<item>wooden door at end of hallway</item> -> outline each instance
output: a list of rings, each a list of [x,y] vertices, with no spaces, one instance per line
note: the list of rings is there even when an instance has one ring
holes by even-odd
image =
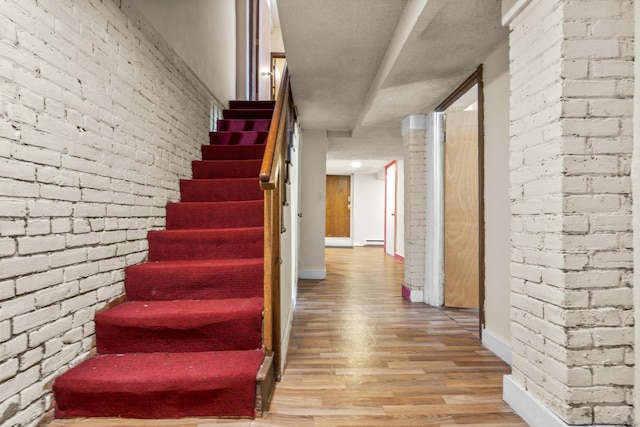
[[[478,137],[478,111],[447,111],[445,119],[446,137],[445,141],[444,188],[444,253],[445,275],[445,307],[479,308],[479,194]]]
[[[350,222],[351,210],[351,177],[340,175],[326,175],[326,228],[325,237],[332,237],[349,238],[351,226]]]

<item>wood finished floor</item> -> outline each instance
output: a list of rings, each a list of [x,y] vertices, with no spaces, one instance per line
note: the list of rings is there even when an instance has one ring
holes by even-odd
[[[351,249],[328,247],[326,261],[328,277],[326,281],[301,281],[288,355],[288,362],[281,382],[277,384],[269,413],[263,419],[251,420],[189,419],[169,420],[78,419],[53,421],[48,427],[137,427],[146,426],[203,427],[218,425],[243,427],[256,426],[334,427],[347,426],[502,426],[527,426],[502,400],[502,377],[510,371],[509,367],[479,344],[477,313],[464,310],[442,310],[418,303],[410,304],[401,298],[400,287],[403,280],[403,264],[384,254],[380,247]]]

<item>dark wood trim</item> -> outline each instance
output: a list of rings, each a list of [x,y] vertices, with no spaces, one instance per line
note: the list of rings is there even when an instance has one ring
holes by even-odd
[[[249,92],[247,95],[247,99],[252,100],[258,100],[259,76],[259,39],[260,35],[259,30],[259,0],[249,0],[248,20],[249,20],[248,36],[249,54],[249,77]]]
[[[443,112],[447,109],[453,104],[463,95],[477,83],[479,83],[482,79],[482,65],[480,65],[474,72],[443,101],[436,107],[435,112]],[[480,112],[480,105],[479,110]]]
[[[485,320],[485,311],[484,307],[485,297],[485,277],[486,273],[485,264],[485,216],[484,193],[484,178],[485,174],[484,169],[484,107],[483,68],[481,64],[476,71],[476,81],[478,85],[478,160],[479,222],[479,320],[479,334],[481,341]]]
[[[484,104],[483,81],[483,67],[481,64],[475,71],[442,102],[435,109],[436,112],[443,112],[451,106],[474,86],[477,84],[478,98],[478,203],[479,213],[478,217],[479,227],[478,243],[479,271],[479,326],[480,338],[482,341],[482,333],[485,322],[485,312],[484,308],[485,292],[485,237],[484,192]]]

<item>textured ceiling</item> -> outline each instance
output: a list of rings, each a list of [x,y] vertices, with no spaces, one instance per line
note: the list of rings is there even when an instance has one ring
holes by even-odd
[[[507,29],[501,26],[501,0],[277,0],[283,38],[292,79],[292,88],[303,128],[351,132],[351,137],[329,137],[328,161],[349,160],[389,161],[402,158],[402,140],[399,123],[408,115],[429,112],[460,84],[508,35]]]

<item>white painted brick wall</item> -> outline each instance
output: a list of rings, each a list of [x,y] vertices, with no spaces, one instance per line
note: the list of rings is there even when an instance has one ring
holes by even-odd
[[[423,290],[425,282],[425,272],[426,204],[426,132],[422,130],[408,130],[403,137],[403,149],[405,161],[404,178],[405,195],[404,199],[405,233],[404,277],[405,285],[412,290]]]
[[[126,0],[95,2],[79,0],[0,0],[0,425],[35,426],[51,408],[50,384],[53,378],[87,356],[93,345],[93,313],[123,293],[124,267],[146,259],[146,231],[163,226],[166,201],[178,199],[178,179],[190,176],[190,161],[199,157],[199,146],[207,141],[210,108],[215,104],[222,107],[148,23],[137,16]]]
[[[632,148],[631,131],[633,79],[633,2],[625,0],[537,0],[530,3],[511,23],[510,47],[511,97],[511,135],[512,261],[512,312],[513,378],[569,424],[632,424],[633,363],[632,244],[630,161]]]

